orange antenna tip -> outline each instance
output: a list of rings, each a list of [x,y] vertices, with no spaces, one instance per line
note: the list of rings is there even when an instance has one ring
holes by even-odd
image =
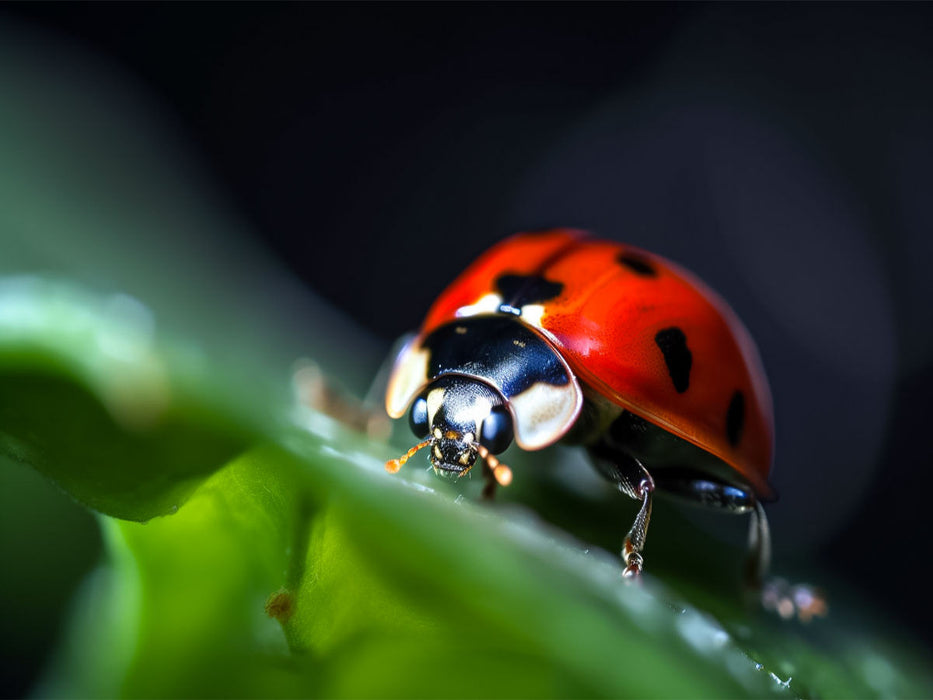
[[[510,485],[512,481],[512,472],[510,468],[502,463],[483,445],[478,445],[477,450],[481,457],[485,460],[495,479],[499,485],[504,487]]]
[[[500,463],[497,467],[494,468],[493,473],[496,480],[501,486],[505,487],[511,484],[513,475],[511,469],[507,466]]]

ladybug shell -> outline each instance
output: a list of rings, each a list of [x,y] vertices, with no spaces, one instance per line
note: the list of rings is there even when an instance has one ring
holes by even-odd
[[[443,292],[431,308],[422,327],[420,337],[449,322],[467,316],[494,313],[519,314],[523,322],[535,328],[557,348],[578,379],[615,404],[702,448],[739,472],[763,499],[774,495],[767,479],[772,462],[773,420],[771,396],[757,349],[746,329],[725,302],[692,274],[658,256],[614,242],[595,240],[579,230],[559,229],[515,235],[488,250]]]

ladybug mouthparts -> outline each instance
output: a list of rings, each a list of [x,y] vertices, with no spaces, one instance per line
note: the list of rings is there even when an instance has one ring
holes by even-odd
[[[431,464],[436,475],[451,479],[455,479],[467,474],[474,465],[479,454],[475,446],[462,435],[452,430],[448,430],[441,433],[442,437],[435,439],[431,451]]]

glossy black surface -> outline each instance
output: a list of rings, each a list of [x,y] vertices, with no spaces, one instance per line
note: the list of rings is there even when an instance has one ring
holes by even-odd
[[[512,315],[491,315],[465,318],[440,327],[425,338],[422,346],[429,351],[428,376],[435,377],[450,373],[457,373],[484,378],[501,391],[506,398],[514,397],[538,382],[561,386],[568,384],[572,379],[554,350],[543,340]]]
[[[492,454],[499,454],[507,449],[513,440],[514,435],[511,415],[505,406],[496,406],[483,423],[480,435],[480,441]]]
[[[423,396],[419,396],[413,401],[409,414],[409,425],[414,435],[420,439],[425,437],[428,433],[429,427],[427,411],[427,402]]]

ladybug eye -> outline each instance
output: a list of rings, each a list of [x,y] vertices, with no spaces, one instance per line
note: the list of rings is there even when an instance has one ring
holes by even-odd
[[[488,449],[492,454],[498,454],[504,451],[511,443],[513,439],[513,429],[511,416],[507,408],[501,404],[493,408],[489,415],[483,422],[480,439],[480,443]]]
[[[410,427],[413,433],[419,438],[423,438],[427,435],[429,430],[427,410],[427,403],[425,397],[418,397],[412,405],[409,420]]]

